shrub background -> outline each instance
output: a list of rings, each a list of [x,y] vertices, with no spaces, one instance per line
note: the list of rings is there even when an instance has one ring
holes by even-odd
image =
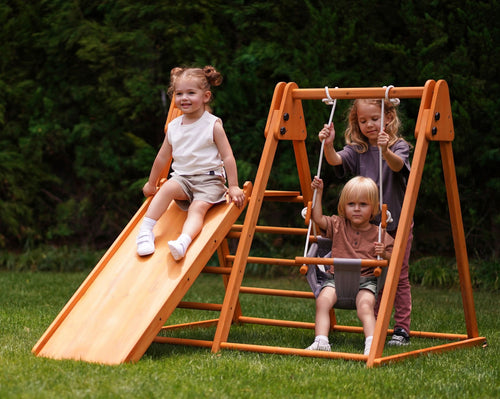
[[[48,245],[63,248],[75,246],[98,251],[108,247],[143,201],[141,189],[163,137],[163,127],[169,103],[166,93],[170,69],[176,65],[213,65],[221,71],[226,81],[215,92],[214,112],[223,119],[238,163],[240,182],[254,179],[264,141],[263,132],[274,88],[279,81],[295,81],[300,87],[421,86],[429,79],[445,79],[450,87],[456,138],[453,145],[469,253],[474,258],[488,261],[494,271],[498,269],[500,183],[498,169],[500,141],[498,130],[500,99],[498,78],[499,54],[499,2],[458,0],[390,1],[305,0],[176,2],[169,0],[142,3],[130,0],[98,1],[37,0],[29,2],[7,0],[0,3],[0,177],[0,250],[19,253]],[[453,250],[438,148],[431,145],[415,214],[414,258],[432,255],[449,256]],[[330,113],[322,104],[305,104],[311,164],[320,152],[316,134]],[[293,155],[282,153],[271,183],[280,182],[284,189],[295,189],[296,177],[289,173]],[[411,142],[419,103],[406,99],[401,108],[406,138]],[[348,104],[340,102],[335,120],[340,128]],[[266,218],[281,214],[278,208],[262,215]],[[330,180],[330,190],[335,193],[338,182]]]

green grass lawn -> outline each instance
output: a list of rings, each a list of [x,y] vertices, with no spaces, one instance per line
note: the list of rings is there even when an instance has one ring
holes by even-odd
[[[373,398],[500,398],[499,368],[500,364],[500,293],[476,292],[474,296],[480,334],[488,339],[488,348],[477,347],[421,357],[370,369],[363,362],[296,357],[224,350],[214,354],[205,348],[168,345],[153,343],[139,363],[107,366],[74,361],[59,361],[33,356],[31,349],[86,276],[86,273],[25,273],[1,272],[0,280],[0,398],[197,398],[314,398],[318,397]],[[458,333],[466,333],[460,294],[457,290],[431,289],[413,287],[412,328],[416,330]],[[246,316],[280,318],[312,322],[314,318],[314,301],[297,299],[241,295],[242,308]],[[315,336],[313,330],[291,329],[250,325],[232,327],[229,340],[233,342],[256,343],[302,348],[310,344]],[[219,276],[200,276],[185,300],[221,302],[224,295]],[[362,353],[363,339],[360,334],[336,334],[330,336],[333,350]],[[289,289],[307,289],[306,283],[298,277],[267,280],[244,281],[244,285],[255,285]],[[218,317],[214,313],[179,309],[174,312],[168,323],[190,321]],[[214,329],[180,331],[177,336],[205,339],[213,339]],[[338,324],[359,325],[354,311],[337,311]],[[443,342],[412,338],[412,349],[436,345]],[[398,349],[386,348],[384,354],[397,353]]]

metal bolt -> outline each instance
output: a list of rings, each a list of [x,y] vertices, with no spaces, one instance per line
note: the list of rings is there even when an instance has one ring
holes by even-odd
[[[436,112],[434,116],[436,122],[437,121],[440,119],[440,113],[438,112]]]
[[[289,119],[289,114],[287,113],[286,112],[283,116],[284,121],[288,121]]]
[[[433,127],[432,130],[432,135],[436,135],[437,133],[437,129],[438,131],[437,127]]]
[[[280,130],[280,134],[283,135],[285,134],[287,130],[286,129],[285,127],[281,127]]]

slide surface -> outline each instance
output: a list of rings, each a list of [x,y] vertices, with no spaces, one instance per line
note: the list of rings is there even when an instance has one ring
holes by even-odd
[[[139,257],[136,253],[136,238],[140,222],[145,211],[143,206],[59,314],[32,350],[38,356],[56,359],[70,359],[107,364],[115,364],[139,360],[229,231],[244,208],[239,209],[233,204],[219,204],[210,209],[206,216],[203,229],[190,246],[185,257],[178,262],[173,259],[168,248],[167,241],[177,238],[181,231],[186,215],[176,204],[172,203],[165,214],[159,219],[154,229],[156,252],[148,257]],[[246,184],[245,189],[247,203],[251,184]]]

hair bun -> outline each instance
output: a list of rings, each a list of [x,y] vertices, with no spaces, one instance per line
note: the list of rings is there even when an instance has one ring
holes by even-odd
[[[212,66],[208,65],[203,68],[203,71],[210,85],[215,86],[219,86],[222,82],[223,79],[221,74]]]

